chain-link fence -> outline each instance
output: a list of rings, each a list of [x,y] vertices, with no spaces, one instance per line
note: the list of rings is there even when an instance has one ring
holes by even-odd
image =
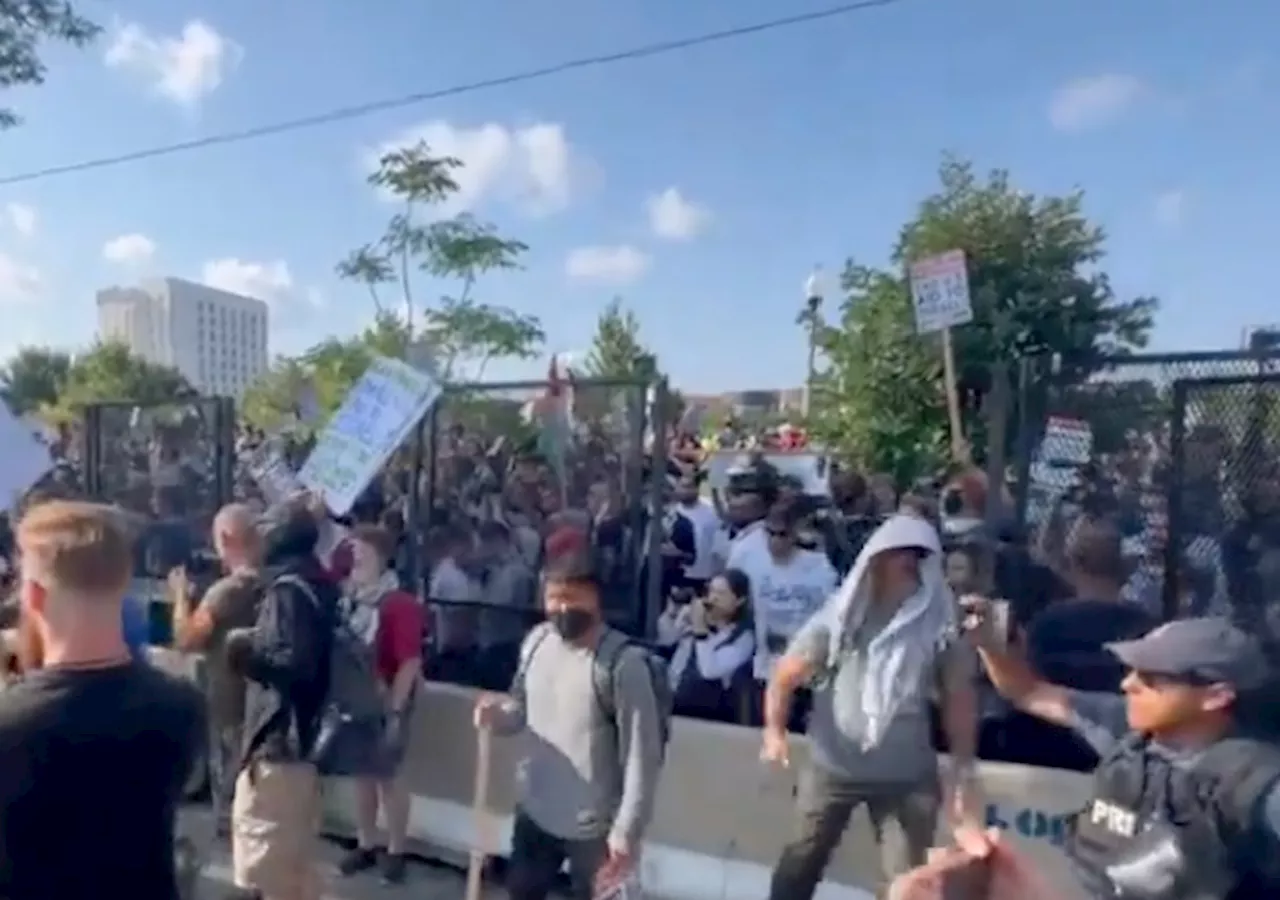
[[[1252,375],[1177,380],[1172,391],[1165,584],[1162,599],[1167,615],[1185,615],[1208,610],[1231,614],[1258,632],[1280,633],[1280,628],[1268,627],[1276,589],[1280,586],[1280,368],[1263,364],[1263,371]]]
[[[1122,532],[1130,595],[1164,616],[1223,610],[1229,590],[1220,545],[1244,509],[1240,501],[1266,470],[1266,460],[1275,458],[1277,411],[1271,395],[1272,372],[1280,372],[1280,352],[1227,352],[1124,356],[1108,359],[1091,378],[1073,382],[1056,375],[1041,382],[1043,389],[1023,399],[1031,410],[1019,453],[1020,517],[1032,541],[1047,560],[1060,565],[1071,524],[1082,516],[1113,519]]]
[[[235,418],[233,402],[226,398],[197,398],[173,403],[142,406],[124,403],[93,404],[85,409],[84,424],[86,455],[85,477],[88,494],[101,502],[113,504],[136,515],[139,529],[137,574],[148,579],[162,578],[171,566],[190,563],[194,553],[207,542],[209,526],[218,509],[232,498]]]
[[[486,517],[485,504],[500,498],[511,504],[529,506],[545,514],[560,509],[585,509],[604,498],[593,496],[607,488],[624,503],[637,497],[646,417],[646,384],[633,381],[579,380],[554,385],[540,381],[450,386],[434,407],[429,450],[433,504],[462,510],[478,518]]]
[[[449,386],[428,416],[424,502],[436,521],[463,519],[468,525],[496,521],[510,527],[518,544],[523,534],[552,531],[556,517],[592,532],[601,562],[606,612],[616,624],[643,631],[649,613],[643,598],[647,558],[643,527],[654,508],[645,448],[655,402],[658,383],[638,380],[573,379],[560,382],[536,381]]]
[[[230,470],[234,449],[234,411],[231,401],[224,398],[197,398],[191,400],[144,406],[121,403],[97,403],[86,408],[84,429],[90,457],[86,475],[90,493],[103,502],[111,503],[141,515],[159,515],[197,519],[209,519],[230,496]]]
[[[1068,381],[1056,375],[1047,376],[1027,404],[1032,410],[1029,432],[1022,439],[1019,481],[1025,485],[1022,519],[1034,529],[1043,525],[1056,502],[1075,504],[1088,501],[1101,480],[1119,480],[1129,486],[1150,489],[1153,476],[1168,467],[1174,384],[1181,379],[1226,378],[1254,375],[1280,362],[1280,354],[1261,355],[1243,352],[1127,355],[1106,359],[1094,375],[1082,382]]]

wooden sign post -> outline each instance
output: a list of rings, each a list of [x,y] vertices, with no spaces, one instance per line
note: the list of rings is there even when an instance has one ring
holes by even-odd
[[[967,276],[967,261],[963,251],[957,250],[921,259],[911,265],[908,272],[917,332],[921,335],[940,332],[943,354],[945,399],[947,406],[953,459],[958,462],[971,462],[970,448],[964,434],[951,329],[972,322],[973,314]]]

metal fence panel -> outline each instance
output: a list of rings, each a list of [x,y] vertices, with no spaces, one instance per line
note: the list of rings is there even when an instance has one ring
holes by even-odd
[[[234,408],[227,398],[196,398],[164,404],[141,406],[124,403],[93,404],[86,409],[84,423],[88,468],[86,478],[90,494],[100,501],[114,504],[145,517],[160,516],[184,519],[205,529],[219,507],[231,499],[234,446]]]
[[[1035,530],[1047,526],[1050,511],[1064,500],[1078,504],[1090,484],[1105,479],[1147,492],[1158,491],[1152,477],[1168,467],[1174,386],[1181,379],[1232,378],[1256,375],[1280,363],[1280,355],[1237,352],[1126,355],[1107,359],[1098,372],[1083,383],[1064,383],[1053,376],[1044,382],[1037,398],[1023,398],[1026,404],[1035,408],[1028,417],[1032,433],[1024,436],[1019,452],[1021,521]],[[1045,427],[1052,420],[1087,424],[1093,440],[1085,455],[1091,464],[1082,466],[1070,441]]]
[[[544,381],[449,386],[428,416],[424,502],[434,519],[461,519],[471,524],[488,520],[525,522],[545,530],[547,516],[562,515],[585,529],[593,528],[592,513],[607,505],[617,526],[603,550],[606,613],[617,626],[643,632],[649,615],[645,601],[639,598],[647,559],[643,557],[642,522],[651,509],[652,481],[645,478],[645,436],[651,414],[653,386],[648,382],[587,379],[553,385]],[[543,414],[557,389],[571,414],[565,420]]]
[[[501,497],[546,512],[559,508],[586,510],[594,500],[593,492],[615,490],[614,500],[629,504],[639,498],[648,385],[637,382],[579,380],[565,387],[572,412],[568,432],[561,434],[538,423],[538,407],[548,400],[551,385],[538,381],[451,386],[433,409],[429,447],[432,504],[438,509],[459,510],[480,519],[487,517],[485,505]],[[525,464],[536,457],[544,461],[544,467]]]
[[[1264,372],[1233,377],[1181,379],[1174,384],[1168,491],[1168,531],[1163,599],[1167,616],[1208,611],[1227,612],[1259,633],[1279,631],[1268,627],[1268,602],[1280,578],[1280,539],[1273,524],[1280,515],[1280,373]]]

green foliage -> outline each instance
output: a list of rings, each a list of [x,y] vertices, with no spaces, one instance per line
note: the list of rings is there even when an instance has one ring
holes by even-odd
[[[1068,387],[1080,386],[1103,365],[1103,357],[1146,346],[1158,303],[1153,298],[1117,299],[1103,271],[1105,234],[1083,215],[1083,193],[1041,197],[1014,188],[1007,172],[997,171],[980,180],[971,165],[948,157],[940,168],[940,189],[922,202],[914,219],[902,227],[893,255],[898,274],[848,267],[843,284],[851,296],[841,308],[841,327],[819,326],[819,344],[828,364],[815,390],[812,426],[816,435],[866,466],[909,478],[930,474],[943,459],[942,440],[946,433],[945,397],[941,382],[941,352],[935,339],[916,336],[904,277],[910,262],[958,248],[966,253],[974,322],[953,331],[959,389],[978,401],[966,406],[966,434],[978,458],[983,457],[986,421],[978,417],[997,372],[1016,384],[1018,358],[1031,354],[1057,354],[1061,361],[1059,380]],[[1076,392],[1086,403],[1089,393],[1109,389],[1090,387]],[[807,329],[811,316],[806,310],[798,322]]]
[[[71,356],[65,352],[43,347],[22,347],[0,370],[0,394],[14,414],[21,416],[55,404],[65,388],[72,365]]]
[[[841,279],[844,296],[836,325],[820,325],[815,336],[828,365],[816,378],[808,426],[815,441],[832,449],[864,471],[889,473],[903,483],[937,468],[945,457],[946,419],[940,352],[934,343],[916,336],[909,292],[903,280],[888,273],[848,262]]]
[[[625,306],[620,298],[614,298],[599,315],[591,346],[583,366],[584,374],[591,378],[628,379],[648,376],[644,368],[649,351],[642,341],[640,323],[634,312]]]
[[[464,375],[471,381],[480,381],[488,364],[492,359],[513,358],[530,359],[545,340],[545,334],[537,317],[520,314],[510,308],[480,303],[472,299],[443,297],[437,306],[425,310],[421,327],[414,342],[423,347],[428,357],[435,361],[442,378],[446,381],[455,381]]]
[[[546,338],[539,319],[500,305],[483,302],[474,296],[477,284],[484,274],[518,269],[528,247],[522,242],[501,236],[494,226],[465,213],[442,219],[424,215],[423,209],[445,202],[460,189],[453,175],[463,164],[455,158],[433,156],[425,142],[385,154],[368,180],[371,187],[390,193],[403,207],[391,217],[380,239],[355,249],[335,267],[339,277],[364,285],[375,307],[375,328],[397,338],[374,352],[428,359],[443,381],[479,380],[490,360],[513,358],[535,358]],[[424,305],[418,301],[416,278],[454,282],[458,289]],[[391,285],[400,292],[397,315],[393,316],[382,293]]]
[[[525,446],[536,442],[539,429],[533,424],[526,421],[523,415],[523,403],[508,397],[500,397],[473,391],[450,391],[441,407],[448,412],[441,422],[441,427],[460,426],[472,434],[505,436],[512,446]]]
[[[1146,346],[1159,303],[1153,298],[1117,299],[1105,274],[1098,269],[1105,256],[1105,233],[1085,218],[1081,190],[1062,197],[1040,197],[1013,187],[1008,172],[996,170],[980,181],[971,164],[948,157],[940,169],[941,189],[921,203],[916,219],[903,227],[894,255],[899,264],[950,250],[964,250],[968,260],[968,276],[975,317],[974,324],[955,330],[954,339],[961,380],[984,386],[991,364],[1000,360],[1011,366],[1020,354],[1047,351],[1061,356],[1061,372],[1070,381],[1079,382],[1098,368],[1099,357]]]
[[[348,338],[329,338],[313,346],[297,357],[279,357],[265,376],[259,379],[245,394],[241,402],[242,413],[246,420],[257,427],[270,431],[292,423],[297,400],[305,390],[313,391],[319,411],[326,417],[336,411],[349,390],[361,377],[375,355],[403,358],[407,352],[409,333],[404,320],[392,314],[383,312],[376,315],[373,323],[358,334]]]
[[[88,404],[98,402],[128,402],[143,406],[175,402],[196,394],[191,384],[175,369],[149,362],[134,354],[122,343],[107,342],[98,344],[74,358],[62,391],[52,411],[54,417],[65,420],[77,414]]]
[[[441,381],[452,383],[480,380],[491,360],[535,358],[546,338],[538,318],[475,297],[477,285],[484,274],[518,269],[527,245],[501,236],[493,226],[465,213],[442,219],[424,213],[424,209],[447,201],[460,189],[453,175],[463,164],[455,158],[433,156],[425,142],[385,154],[368,180],[371,186],[394,196],[402,209],[390,218],[382,236],[351,251],[334,269],[341,278],[364,286],[374,307],[373,322],[355,337],[327,339],[294,358],[283,357],[245,396],[242,407],[248,420],[262,428],[273,429],[289,421],[300,389],[313,389],[322,416],[330,416],[376,355],[403,359],[430,367]],[[451,281],[456,289],[426,303],[419,301],[419,281]]]
[[[658,375],[654,358],[642,339],[640,322],[634,311],[624,305],[621,298],[614,298],[599,315],[591,346],[581,368],[581,374],[589,378],[646,383]],[[581,418],[600,418],[607,414],[609,403],[604,394],[582,391],[575,396],[575,410]],[[669,387],[664,408],[657,412],[664,422],[677,423],[683,414],[686,404],[681,392]]]
[[[268,372],[257,380],[245,393],[239,403],[239,411],[242,418],[251,424],[270,432],[292,424],[292,414],[299,398],[304,391],[314,387],[310,372],[300,359],[281,357],[276,361]]]
[[[101,32],[101,27],[77,13],[72,4],[63,0],[0,0],[0,89],[43,84],[47,69],[40,57],[41,44],[50,43],[68,43],[80,48],[93,41]],[[20,119],[11,109],[0,107],[0,130],[19,123]]]

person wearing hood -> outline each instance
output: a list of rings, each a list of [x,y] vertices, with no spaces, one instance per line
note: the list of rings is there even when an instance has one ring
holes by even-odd
[[[871,535],[838,591],[801,627],[774,668],[766,693],[762,759],[785,766],[789,759],[788,715],[793,695],[806,684],[812,691],[812,711],[808,726],[809,760],[800,775],[797,795],[798,835],[785,847],[771,877],[770,900],[810,900],[855,808],[865,805],[878,837],[881,869],[877,890],[883,891],[895,877],[923,863],[934,838],[943,796],[931,731],[930,702],[938,699],[951,754],[947,809],[966,821],[974,801],[971,778],[976,726],[976,655],[968,643],[958,640],[956,604],[944,581],[939,534],[931,524],[916,516],[900,514],[889,518]]]
[[[321,896],[314,866],[319,815],[319,774],[309,759],[315,743],[328,683],[328,657],[338,610],[338,589],[315,554],[320,532],[315,514],[302,503],[292,502],[277,510],[264,526],[263,593],[254,627],[229,631],[225,642],[229,668],[247,679],[241,764],[235,783],[232,813],[233,900],[281,899],[316,900]]]

